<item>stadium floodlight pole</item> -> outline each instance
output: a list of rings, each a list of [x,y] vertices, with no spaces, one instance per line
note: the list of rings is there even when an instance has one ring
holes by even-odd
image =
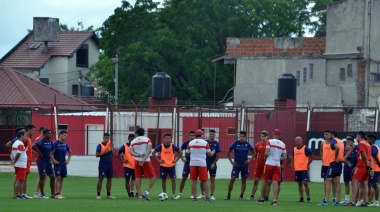
[[[112,62],[115,66],[115,107],[117,110],[118,104],[118,57],[116,54],[116,57],[111,59]]]

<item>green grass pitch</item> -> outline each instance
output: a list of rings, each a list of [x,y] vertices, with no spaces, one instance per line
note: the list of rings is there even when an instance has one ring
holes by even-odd
[[[241,212],[258,210],[277,211],[303,211],[307,212],[316,211],[379,211],[379,208],[373,208],[337,207],[332,206],[322,207],[316,205],[323,197],[323,183],[310,183],[311,195],[313,203],[296,203],[299,198],[296,182],[283,182],[281,186],[281,191],[277,206],[272,206],[267,202],[263,205],[258,204],[256,201],[238,200],[241,182],[236,180],[230,201],[225,201],[224,199],[227,193],[228,180],[217,180],[215,193],[216,201],[209,203],[202,201],[192,203],[189,197],[191,181],[187,180],[182,199],[176,200],[171,200],[171,192],[168,192],[169,200],[162,202],[158,200],[158,195],[161,191],[161,179],[157,179],[155,184],[151,192],[152,201],[144,201],[140,202],[135,198],[127,199],[124,184],[124,179],[120,178],[114,178],[112,185],[112,195],[118,199],[106,199],[105,181],[103,182],[102,195],[102,200],[96,199],[96,188],[97,178],[75,177],[69,177],[65,179],[62,193],[67,199],[42,199],[16,200],[12,199],[14,175],[11,173],[0,173],[0,184],[1,188],[0,197],[0,211],[62,211],[89,211],[93,212],[110,211],[154,211],[201,212],[205,211],[216,212],[226,211]],[[37,174],[33,173],[29,176],[28,183],[28,191],[29,195],[33,195],[37,178]],[[244,198],[250,197],[253,181],[248,179],[247,187]],[[47,179],[45,190],[46,194],[50,194],[49,179]],[[168,189],[166,190],[171,191],[171,182],[167,181]],[[143,180],[143,188],[146,187],[147,180]],[[177,180],[177,192],[179,187],[179,180]],[[199,195],[199,185],[197,189]],[[257,191],[256,196],[260,195]],[[273,197],[271,192],[270,199]],[[258,187],[261,188],[261,182]]]

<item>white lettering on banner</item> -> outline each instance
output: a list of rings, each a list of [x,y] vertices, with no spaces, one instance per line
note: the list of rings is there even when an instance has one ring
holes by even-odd
[[[322,138],[311,138],[310,140],[309,138],[308,147],[308,148],[312,149],[319,149],[320,145],[320,143],[321,143],[325,140]],[[312,146],[314,143],[314,148]]]

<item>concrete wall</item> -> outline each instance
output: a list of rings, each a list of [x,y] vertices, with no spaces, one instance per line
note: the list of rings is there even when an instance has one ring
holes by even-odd
[[[380,20],[380,1],[372,1],[371,21],[370,30],[371,28],[370,41],[370,58],[375,61],[379,62],[380,60],[380,29],[379,25],[378,20]],[[369,106],[377,106],[377,102],[378,103],[380,104],[380,83],[379,81],[375,82],[372,78],[369,84]],[[380,74],[380,64],[372,61],[371,63],[370,61],[370,73],[375,73]]]
[[[94,156],[72,156],[70,164],[68,166],[68,176],[98,177],[98,165],[99,159]],[[217,176],[218,179],[230,179],[230,175],[231,173],[232,167],[228,159],[224,158],[223,159],[219,159],[218,163]],[[320,175],[321,160],[316,160],[311,163],[310,168],[310,181],[315,182],[322,182],[322,178],[321,180]],[[182,176],[183,162],[180,160],[176,166],[176,175],[179,180]],[[14,172],[13,166],[5,165],[7,166],[2,165],[0,168],[0,172]],[[32,165],[31,172],[37,172],[37,167]],[[250,172],[254,172],[254,170],[250,170]],[[190,187],[190,184],[186,185]]]
[[[237,60],[236,86],[234,90],[234,104],[241,104],[244,100],[246,105],[254,105],[273,104],[274,99],[277,95],[277,79],[282,73],[286,73],[286,61],[283,59],[250,59],[245,59]]]
[[[52,57],[44,66],[40,71],[40,75],[39,78],[49,78],[49,85],[54,88],[62,92],[67,93],[68,77],[68,57]]]
[[[364,31],[366,3],[366,0],[348,0],[344,1],[339,1],[328,6],[327,13],[326,40],[326,54],[337,53],[346,53],[359,52],[358,47],[364,50]]]
[[[284,73],[291,73],[296,77],[299,70],[300,83],[297,87],[297,104],[310,104],[314,106],[331,105],[341,105],[343,101],[345,105],[357,105],[357,90],[356,86],[357,74],[357,67],[358,61],[353,59],[333,60],[329,59],[300,57],[282,58],[267,58],[247,57],[238,59],[237,64],[236,85],[234,92],[234,104],[240,105],[244,100],[246,105],[273,105],[274,101],[277,97],[278,77]],[[342,67],[344,70],[344,81],[340,79],[340,73]],[[352,75],[348,76],[347,70],[349,65],[352,67]],[[306,80],[303,78],[306,70]],[[311,66],[313,67],[311,79]]]
[[[371,21],[371,27],[370,42],[371,50],[370,48],[371,53],[370,58],[377,61],[380,61],[380,29],[379,25],[380,15],[380,1],[376,0],[372,1]],[[375,73],[377,71],[376,69]]]
[[[356,83],[358,78],[357,76],[358,64],[358,60],[348,59],[343,59],[335,60],[329,59],[328,61],[327,59],[326,85],[335,87],[336,92],[338,92],[337,97],[335,102],[339,104],[342,103],[346,105],[357,105],[357,99],[358,95],[357,90],[357,85]],[[352,75],[348,75],[348,71],[350,65],[352,69]],[[342,70],[344,73],[344,80],[340,77]],[[339,97],[340,94],[340,99]],[[333,102],[335,101],[330,101]]]

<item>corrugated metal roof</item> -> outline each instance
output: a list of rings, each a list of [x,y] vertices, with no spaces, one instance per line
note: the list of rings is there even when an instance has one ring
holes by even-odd
[[[83,43],[90,38],[92,38],[98,43],[98,39],[93,31],[60,31],[60,38],[58,42],[48,42],[48,51],[44,54],[44,49],[45,47],[43,42],[37,42],[33,41],[33,36],[32,32],[27,35],[13,48],[2,58],[0,60],[0,64],[6,67],[21,68],[33,68],[38,69],[42,68],[45,63],[52,57],[59,56],[72,56],[77,49],[80,48]],[[34,50],[30,48],[33,44],[37,44],[41,44],[38,48]]]
[[[37,80],[27,76],[10,67],[5,67],[0,65],[0,105],[9,104],[22,104],[26,106],[34,104],[50,104],[54,105],[56,100],[56,104],[66,104],[60,107],[61,109],[76,110],[92,110],[96,108],[72,96],[63,93]]]

